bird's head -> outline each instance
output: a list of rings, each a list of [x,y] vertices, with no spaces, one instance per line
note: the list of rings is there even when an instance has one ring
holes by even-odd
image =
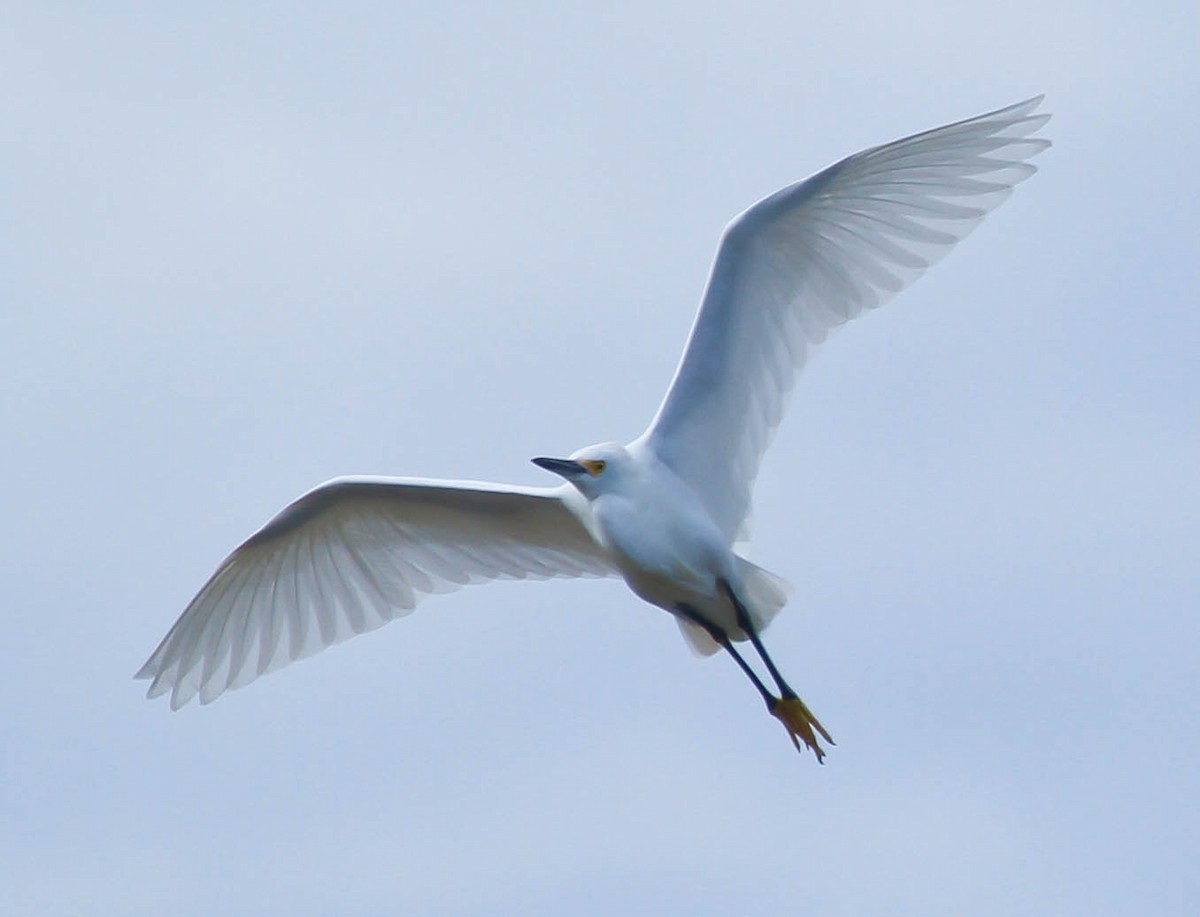
[[[577,451],[566,459],[540,457],[532,459],[533,463],[544,469],[560,475],[590,499],[610,490],[627,476],[632,466],[632,457],[624,446],[614,443],[605,443],[586,447]]]

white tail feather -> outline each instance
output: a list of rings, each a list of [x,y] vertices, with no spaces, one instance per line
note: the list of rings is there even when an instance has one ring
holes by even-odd
[[[791,585],[784,579],[739,556],[737,560],[739,576],[742,582],[744,595],[740,596],[746,605],[757,631],[761,634],[785,605],[792,591]],[[713,655],[721,648],[704,628],[677,615],[676,621],[683,636],[695,655],[705,657]],[[733,635],[736,642],[747,639],[745,635]]]

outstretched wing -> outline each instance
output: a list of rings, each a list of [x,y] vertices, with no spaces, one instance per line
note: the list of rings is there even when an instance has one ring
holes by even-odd
[[[731,542],[748,513],[751,488],[764,452],[779,421],[796,374],[810,353],[834,328],[883,303],[913,281],[977,226],[984,216],[1008,197],[1013,186],[1037,171],[1025,161],[1049,146],[1048,140],[1030,138],[1050,117],[1032,114],[1041,101],[1040,96],[1006,108],[857,153],[758,202],[734,220],[723,235],[703,301],[674,380],[656,416],[640,440],[695,489]]]
[[[494,579],[602,576],[616,572],[604,553],[565,501],[573,492],[568,485],[555,489],[503,487],[499,485],[389,478],[341,478],[325,483],[294,502],[238,548],[219,566],[135,677],[150,679],[149,698],[171,691],[171,708],[177,709],[198,694],[203,704],[264,674],[410,612],[425,595]]]

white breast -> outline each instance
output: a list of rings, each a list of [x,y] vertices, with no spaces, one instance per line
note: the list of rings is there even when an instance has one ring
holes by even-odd
[[[719,577],[734,581],[734,556],[703,505],[686,486],[669,474],[645,476],[636,487],[625,488],[624,492],[604,494],[593,501],[592,510],[599,539],[612,556],[630,588],[644,600],[673,612],[679,603],[686,602],[713,620],[717,606],[726,604],[718,599],[716,584]]]

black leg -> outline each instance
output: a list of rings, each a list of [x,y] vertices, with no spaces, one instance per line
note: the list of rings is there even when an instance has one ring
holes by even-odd
[[[726,594],[734,606],[738,624],[746,634],[777,685],[783,698],[788,699],[798,697],[796,693],[785,681],[768,653],[757,632],[750,616],[744,605],[736,595],[726,580],[720,578],[719,586]]]
[[[702,618],[691,606],[680,602],[676,607],[678,612],[686,619],[703,628],[734,660],[751,681],[764,699],[769,709],[773,709],[778,700],[766,687],[757,674],[734,647],[724,631]]]
[[[781,697],[777,702],[768,701],[768,707],[773,715],[780,716],[780,708],[791,708],[797,711],[798,721],[787,727],[799,750],[799,744],[796,740],[797,733],[817,756],[819,761],[823,761],[824,753],[817,743],[813,729],[831,744],[836,744],[830,735],[782,677],[758,635],[749,613],[726,580],[719,579],[719,588],[724,591],[734,606],[737,622],[752,643],[779,689]]]
[[[687,603],[678,603],[675,611],[682,617],[702,628],[731,656],[757,689],[765,702],[769,712],[783,724],[794,746],[800,752],[805,747],[812,750],[820,764],[826,755],[818,742],[814,730],[833,745],[831,737],[781,676],[758,636],[746,608],[735,595],[727,582],[720,579],[720,587],[734,604],[738,624],[753,643],[783,695],[779,698],[773,694],[735,648],[726,632],[709,622]]]

